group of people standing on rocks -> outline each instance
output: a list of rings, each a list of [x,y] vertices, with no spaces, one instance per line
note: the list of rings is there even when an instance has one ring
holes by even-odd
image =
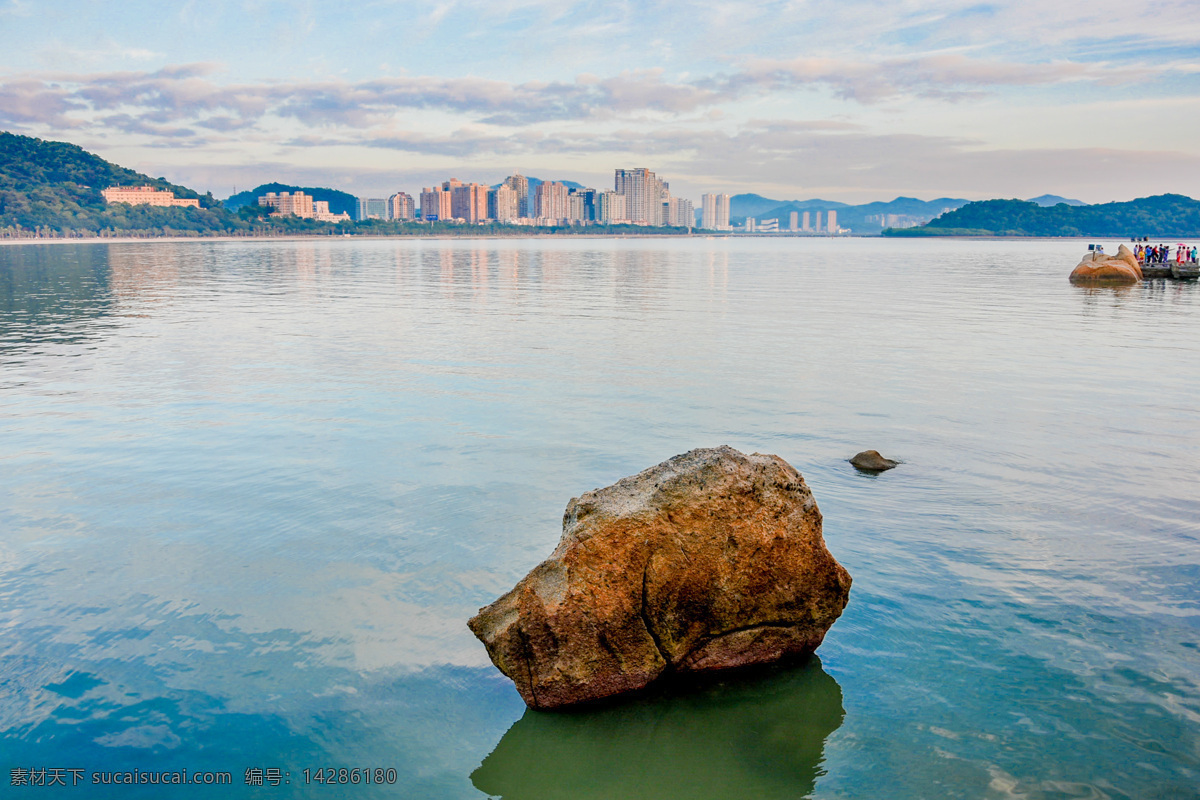
[[[1197,262],[1198,250],[1196,246],[1189,247],[1182,243],[1173,247],[1162,244],[1155,246],[1136,245],[1134,252],[1139,261],[1146,264],[1163,263],[1184,263]],[[1172,249],[1174,249],[1174,257],[1172,257]]]

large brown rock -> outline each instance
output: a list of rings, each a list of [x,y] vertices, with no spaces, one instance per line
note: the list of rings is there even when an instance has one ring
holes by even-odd
[[[525,702],[532,708],[554,708],[638,690],[668,674],[726,669],[802,656],[814,651],[846,605],[852,578],[824,546],[821,514],[801,475],[779,456],[741,453],[729,447],[693,450],[603,489],[589,492],[567,503],[560,543],[550,557],[468,623],[499,670],[512,679]]]
[[[1097,255],[1090,253],[1085,256],[1072,272],[1069,278],[1072,283],[1137,283],[1143,279],[1143,274],[1139,263],[1133,253],[1126,245],[1121,244],[1116,255]]]

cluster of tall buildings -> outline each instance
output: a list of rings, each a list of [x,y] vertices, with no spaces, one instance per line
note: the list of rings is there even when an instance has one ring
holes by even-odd
[[[315,201],[312,196],[308,195],[301,191],[291,192],[269,192],[257,199],[258,205],[271,208],[270,215],[277,217],[291,215],[323,221],[332,222],[349,221],[350,217],[346,213],[334,214],[330,212],[328,201]]]
[[[545,226],[625,224],[660,227],[665,226],[730,231],[730,194],[703,194],[699,226],[691,200],[672,196],[668,184],[647,168],[615,169],[613,190],[573,187],[552,180],[531,185],[527,177],[515,173],[495,188],[452,178],[438,186],[422,188],[418,202],[404,191],[385,198],[357,198],[356,220],[376,219],[402,221],[449,221],[468,224],[494,223]],[[331,222],[350,221],[348,213],[332,214],[327,201],[318,201],[302,191],[269,193],[257,198],[258,205],[271,208],[271,216],[293,216]],[[836,210],[791,212],[785,228],[778,219],[757,220],[748,216],[740,230],[747,232],[771,232],[840,233]],[[102,191],[106,201],[163,206],[199,206],[196,199],[176,199],[172,193],[147,186],[111,187]],[[866,219],[890,228],[922,223],[926,220],[895,215],[880,215]]]
[[[386,199],[358,198],[358,219],[449,221],[471,224],[488,222],[545,226],[626,224],[652,226],[696,227],[695,211],[691,200],[672,196],[668,184],[647,168],[616,169],[613,190],[574,187],[555,181],[538,182],[532,188],[529,179],[519,174],[512,175],[496,188],[451,178],[438,186],[422,188],[417,202],[408,194],[399,192]],[[728,228],[728,195],[723,195],[725,202],[724,226]]]

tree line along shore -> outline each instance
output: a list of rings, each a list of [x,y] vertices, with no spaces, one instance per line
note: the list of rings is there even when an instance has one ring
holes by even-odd
[[[380,220],[330,222],[289,216],[271,217],[267,208],[246,204],[232,211],[211,195],[115,165],[75,145],[0,132],[0,239],[326,236],[330,235],[516,237],[541,236],[644,236],[688,234],[690,228],[623,225],[576,227],[545,227]],[[972,236],[1200,238],[1200,201],[1181,195],[1167,194],[1130,201],[1084,206],[1061,204],[1047,207],[1023,200],[989,200],[968,203],[918,227],[883,229],[884,237]],[[175,198],[197,200],[196,207],[165,207],[107,202],[101,193],[105,187],[143,185],[174,193]]]

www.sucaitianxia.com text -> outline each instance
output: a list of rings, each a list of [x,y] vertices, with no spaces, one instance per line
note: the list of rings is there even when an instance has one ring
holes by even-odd
[[[39,767],[11,767],[9,785],[13,787],[43,787],[93,785],[195,785],[199,786],[234,785],[233,771],[191,771],[187,769],[164,771],[136,770],[93,770],[69,767]],[[396,784],[398,775],[394,768],[367,768],[321,767],[304,769],[296,772],[298,782],[305,784],[350,785]],[[274,787],[292,784],[292,771],[277,767],[250,767],[242,770],[242,784],[248,786]]]

